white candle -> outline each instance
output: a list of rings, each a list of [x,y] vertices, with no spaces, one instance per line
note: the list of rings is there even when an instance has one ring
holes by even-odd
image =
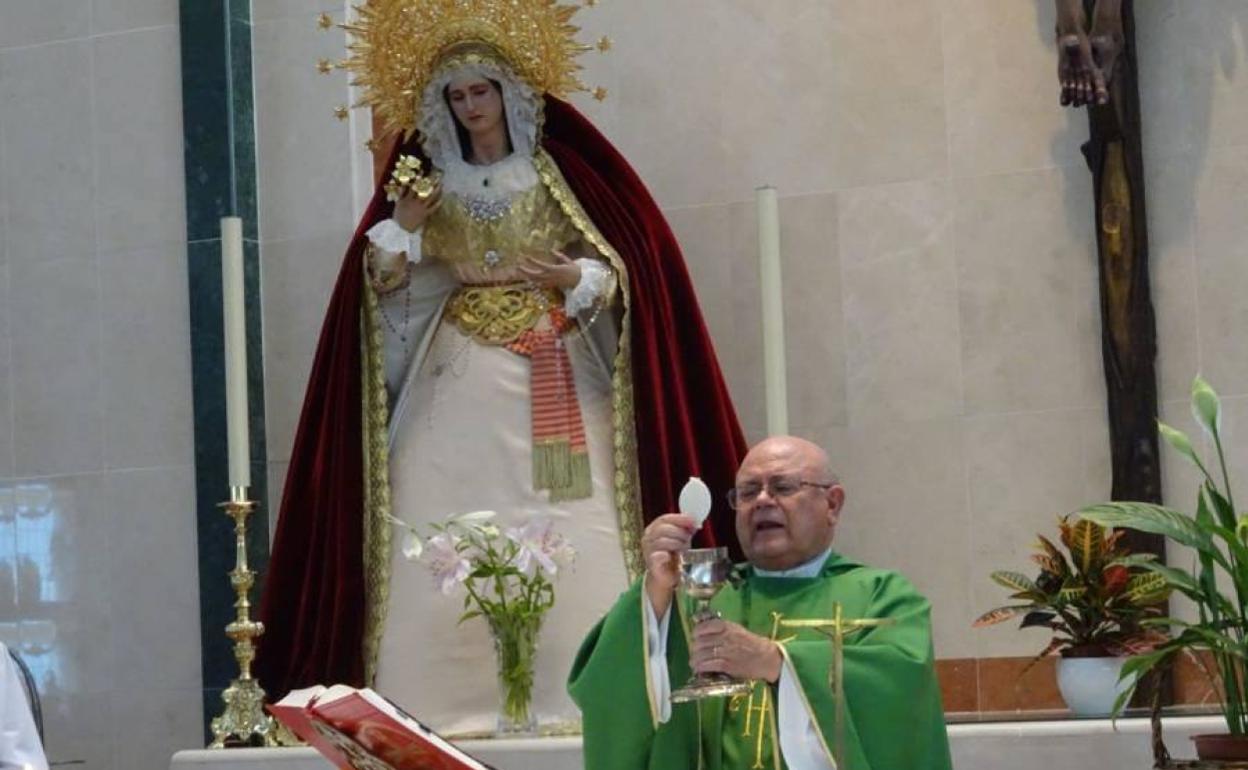
[[[759,263],[762,298],[763,354],[767,431],[770,436],[786,435],[788,431],[786,369],[779,220],[777,190],[765,185],[757,190],[758,229],[760,259]]]
[[[242,220],[237,217],[221,218],[223,314],[229,469],[229,485],[233,488],[244,488],[250,486],[247,369],[247,357]]]

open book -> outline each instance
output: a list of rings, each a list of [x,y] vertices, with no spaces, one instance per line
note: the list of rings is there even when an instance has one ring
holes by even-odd
[[[327,688],[320,686],[296,690],[268,708],[274,716],[341,770],[494,770],[460,750],[371,689],[357,689],[343,684]]]

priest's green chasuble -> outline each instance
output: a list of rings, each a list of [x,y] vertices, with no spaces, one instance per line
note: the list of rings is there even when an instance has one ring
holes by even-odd
[[[816,578],[761,577],[748,566],[739,569],[741,583],[722,589],[711,605],[725,618],[781,643],[789,676],[795,672],[805,711],[816,728],[829,767],[838,756],[841,770],[950,770],[951,764],[930,635],[930,605],[903,576],[893,572],[868,568],[832,553]],[[648,670],[644,591],[639,580],[620,599],[583,642],[570,677],[569,690],[583,712],[585,770],[787,770],[780,750],[776,686],[759,682],[748,697],[713,699],[671,706],[671,719],[661,724]],[[843,661],[844,716],[838,740],[834,692],[829,685],[834,650],[827,637],[811,629],[783,629],[781,620],[830,619],[838,602],[846,619],[891,619],[891,624],[864,629],[846,639]],[[666,658],[673,689],[690,677],[687,623],[670,622]]]

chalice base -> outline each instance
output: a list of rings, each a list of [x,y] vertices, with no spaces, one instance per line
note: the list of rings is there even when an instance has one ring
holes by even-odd
[[[738,680],[726,674],[715,672],[693,676],[685,685],[671,693],[670,699],[671,703],[682,703],[717,697],[728,697],[749,694],[752,690],[754,685],[750,682]]]

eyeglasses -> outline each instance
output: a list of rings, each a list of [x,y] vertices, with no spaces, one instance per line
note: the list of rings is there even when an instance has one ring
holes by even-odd
[[[822,483],[807,481],[791,476],[780,476],[768,478],[765,485],[756,482],[740,485],[728,491],[727,500],[731,507],[736,508],[754,503],[765,488],[769,496],[775,499],[791,497],[801,491],[803,487],[814,487],[822,489],[830,489],[835,483]]]

